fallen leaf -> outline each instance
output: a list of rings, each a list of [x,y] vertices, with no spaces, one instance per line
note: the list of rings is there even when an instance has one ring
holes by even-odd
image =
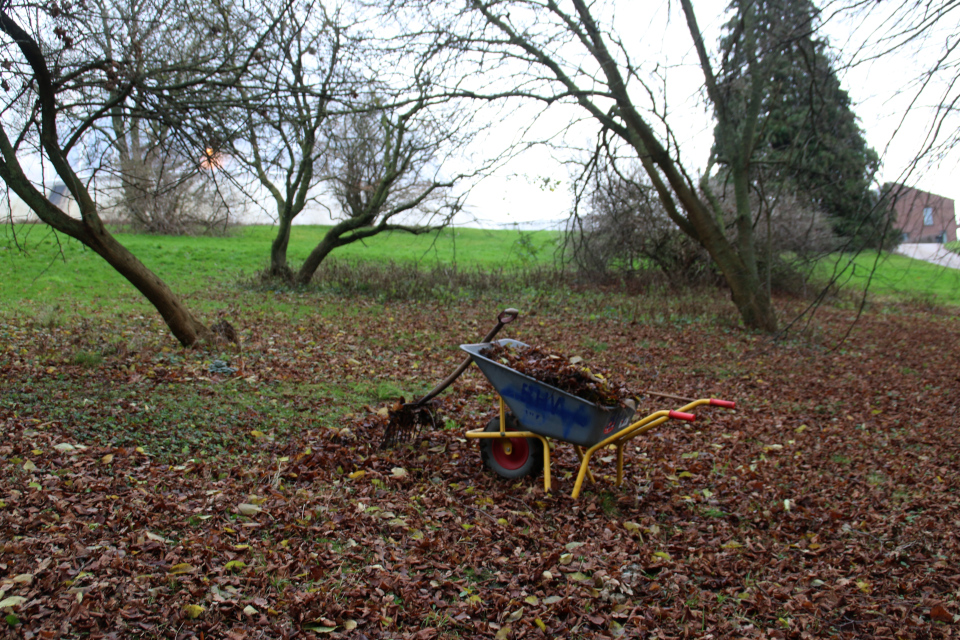
[[[935,621],[946,623],[953,623],[954,618],[945,607],[940,604],[937,604],[931,609],[930,616]]]
[[[498,630],[495,636],[495,640],[506,640],[510,635],[512,630],[509,626],[505,626]]]
[[[63,453],[67,453],[75,451],[77,449],[72,444],[66,443],[59,443],[53,447],[58,451]]]
[[[194,567],[188,563],[179,563],[172,566],[168,572],[169,575],[179,575],[188,573],[193,571]]]
[[[205,607],[199,605],[192,604],[186,605],[183,608],[184,613],[188,619],[195,619],[200,617],[205,611]]]
[[[114,458],[113,454],[105,454],[101,459],[101,463],[106,464],[111,464]]]
[[[245,606],[243,610],[242,610],[244,614],[251,617],[256,615],[259,613],[253,606],[249,605]]]
[[[395,478],[404,478],[408,476],[408,473],[406,469],[401,467],[394,467],[391,471],[392,476]]]
[[[511,613],[507,618],[507,622],[515,622],[521,619],[523,615],[524,609],[522,606],[521,608]]]
[[[229,572],[232,571],[240,571],[246,567],[246,563],[242,561],[236,560],[227,562],[224,566],[224,570]]]
[[[258,514],[262,512],[262,509],[258,505],[246,503],[241,503],[236,507],[240,513],[244,515],[250,516]]]
[[[10,596],[0,601],[0,609],[16,607],[26,602],[26,598],[19,596]]]
[[[361,478],[366,475],[366,471],[364,470],[359,470],[351,473],[347,476],[351,479],[357,479]]]

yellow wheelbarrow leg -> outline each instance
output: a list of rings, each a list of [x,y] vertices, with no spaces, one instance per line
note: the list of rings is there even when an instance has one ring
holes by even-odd
[[[578,458],[582,465],[584,458],[584,448],[580,445],[574,445],[575,452],[577,453]],[[586,470],[586,475],[589,480],[591,484],[596,484],[596,480],[594,476],[588,466]]]
[[[535,434],[542,442],[544,455],[544,487],[545,493],[550,493],[552,488],[551,481],[551,452],[549,444],[545,437]]]
[[[616,484],[618,487],[622,485],[623,479],[624,457],[624,442],[618,442],[616,446],[617,448],[617,475]]]
[[[595,482],[592,475],[588,467],[590,458],[593,452],[593,447],[581,456],[581,463],[577,478],[572,495],[574,499],[578,498],[579,494],[580,493],[585,475],[590,474],[591,482]],[[579,453],[579,445],[577,448]]]
[[[658,411],[635,423],[618,433],[590,447],[582,456],[581,466],[572,496],[574,499],[578,498],[582,487],[584,477],[589,471],[588,467],[590,459],[594,452],[612,444],[618,446],[618,485],[622,478],[622,447],[624,443],[666,421],[675,414],[679,416],[676,412],[664,411]],[[578,455],[580,455],[579,447],[575,447],[578,451]]]

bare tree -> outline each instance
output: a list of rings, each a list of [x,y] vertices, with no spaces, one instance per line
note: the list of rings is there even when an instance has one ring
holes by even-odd
[[[461,199],[449,192],[463,175],[451,176],[443,174],[439,153],[444,143],[454,141],[455,133],[429,113],[430,103],[423,97],[406,106],[387,110],[378,109],[348,115],[340,119],[329,138],[329,152],[325,168],[331,184],[332,193],[339,206],[339,219],[307,257],[297,275],[297,282],[308,283],[321,263],[334,249],[388,231],[397,231],[417,235],[435,231],[446,225],[461,208]]]
[[[139,115],[156,119],[171,116],[170,104],[176,102],[179,114],[193,102],[209,99],[209,85],[235,83],[248,59],[237,50],[250,39],[210,37],[251,22],[235,20],[222,5],[198,5],[171,0],[145,0],[136,16],[150,26],[142,31],[161,35],[162,46],[150,49],[143,40],[126,41],[122,50],[105,50],[95,35],[123,24],[124,16],[84,4],[34,3],[14,4],[8,0],[0,4],[0,44],[6,75],[3,81],[3,117],[0,121],[0,177],[45,223],[90,247],[130,282],[154,305],[178,340],[188,346],[209,335],[209,329],[189,311],[171,289],[110,234],[103,224],[93,185],[97,167],[79,172],[74,161],[85,149],[108,148],[112,141],[104,138],[102,125],[116,109],[135,105]],[[79,219],[69,215],[50,202],[40,177],[27,175],[23,164],[39,157],[64,185],[79,208]],[[197,43],[193,50],[178,48],[180,42]]]
[[[717,121],[735,180],[738,213],[735,238],[728,239],[717,204],[682,165],[676,152],[674,135],[656,102],[650,103],[654,94],[614,27],[599,20],[586,0],[571,0],[562,4],[552,0],[470,0],[466,12],[436,2],[419,5],[434,31],[448,33],[461,54],[461,65],[473,64],[472,73],[482,74],[493,65],[500,78],[495,86],[467,92],[458,86],[450,91],[489,100],[517,97],[538,100],[545,104],[574,103],[635,156],[643,168],[666,214],[676,226],[706,249],[729,285],[733,300],[747,326],[774,332],[778,320],[759,275],[754,237],[754,218],[749,208],[749,171],[759,120],[759,96],[765,88],[763,70],[756,68],[744,73],[743,81],[754,83],[745,109],[733,109],[722,89],[689,0],[681,0],[681,8],[695,46],[707,89],[706,94]],[[753,19],[748,7],[744,19]],[[504,69],[513,74],[504,79]]]
[[[361,26],[336,13],[313,1],[284,16],[268,39],[267,48],[279,55],[237,89],[241,109],[221,124],[233,157],[272,197],[278,232],[272,244],[267,275],[306,284],[329,253],[339,247],[389,230],[420,234],[439,229],[459,210],[459,199],[449,193],[461,175],[446,175],[440,168],[441,156],[461,147],[469,137],[464,126],[470,115],[446,109],[443,118],[434,115],[452,100],[449,96],[432,96],[414,61],[408,74],[392,72],[389,83],[379,80],[380,68],[389,64],[400,67],[394,55],[384,62],[385,51],[370,50]],[[330,208],[335,223],[296,272],[289,266],[287,252],[294,219],[309,206]]]
[[[934,2],[916,0],[900,3],[879,3],[866,0],[837,0],[825,3],[824,10],[833,16],[848,19],[849,36],[841,53],[844,64],[849,67],[872,64],[884,65],[887,60],[910,61],[911,75],[901,77],[885,86],[888,91],[883,97],[888,101],[898,96],[905,97],[906,110],[898,115],[899,125],[894,133],[896,138],[907,120],[919,114],[926,130],[912,140],[917,151],[899,181],[910,181],[913,174],[923,171],[925,165],[937,165],[960,147],[960,127],[956,117],[960,100],[960,42],[955,35],[960,4],[949,0]]]
[[[239,171],[246,173],[272,197],[278,229],[271,246],[268,276],[290,280],[294,275],[288,264],[287,252],[293,221],[311,202],[320,179],[317,170],[326,152],[322,131],[333,109],[342,98],[344,66],[343,32],[335,16],[329,16],[321,2],[308,2],[298,11],[289,12],[283,7],[264,6],[264,11],[277,10],[276,27],[264,41],[264,65],[234,89],[236,96],[236,108],[221,113],[220,130]]]
[[[715,282],[717,274],[705,250],[680,230],[667,214],[638,162],[594,155],[577,182],[576,206],[567,226],[565,251],[579,268],[588,272],[637,274],[657,270],[671,281],[682,283]],[[751,192],[751,209],[762,214],[759,229],[765,254],[759,257],[768,289],[772,289],[770,275],[775,266],[778,273],[792,272],[796,279],[803,279],[797,270],[840,246],[827,216],[813,207],[810,200],[776,187],[769,191],[763,189],[765,183],[759,182]],[[734,194],[722,180],[716,178],[710,181],[709,187],[720,209],[725,227],[730,228],[737,216]]]

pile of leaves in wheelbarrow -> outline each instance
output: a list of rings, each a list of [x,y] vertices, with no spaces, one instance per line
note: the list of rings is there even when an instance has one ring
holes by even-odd
[[[507,366],[523,374],[549,385],[593,403],[603,406],[623,405],[633,394],[619,381],[614,380],[607,371],[597,368],[586,368],[579,357],[567,357],[560,354],[549,352],[540,347],[494,343],[480,351],[482,355]]]

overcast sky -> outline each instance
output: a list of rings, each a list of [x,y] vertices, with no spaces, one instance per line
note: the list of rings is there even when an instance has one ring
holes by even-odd
[[[868,142],[881,156],[882,164],[877,182],[900,181],[955,200],[960,199],[960,187],[957,180],[958,153],[913,163],[928,137],[934,105],[944,90],[951,74],[934,78],[917,100],[917,83],[923,70],[930,68],[943,50],[944,42],[957,31],[957,23],[944,20],[926,36],[901,49],[869,61],[878,50],[874,44],[886,30],[890,13],[881,6],[865,17],[832,14],[822,31],[837,50],[841,83],[849,93]],[[639,33],[634,59],[658,61],[665,70],[671,124],[678,136],[685,163],[694,175],[705,167],[712,141],[712,122],[701,98],[702,77],[687,29],[679,12],[679,3],[619,2],[616,25],[631,25],[618,30]],[[571,207],[568,171],[547,148],[537,148],[524,153],[470,195],[471,209],[483,226],[500,226],[515,223],[542,226],[562,221]],[[708,45],[718,41],[726,2],[695,1],[698,20]],[[560,129],[571,118],[568,110],[559,109],[543,120]],[[542,176],[562,181],[554,191],[543,191],[537,184]],[[584,141],[588,141],[588,127],[584,127]],[[636,30],[633,25],[650,25]]]
[[[917,99],[916,82],[942,52],[945,40],[956,32],[958,25],[945,19],[911,45],[871,60],[888,28],[883,21],[902,5],[877,2],[868,18],[830,15],[822,31],[837,50],[840,80],[849,93],[869,144],[882,156],[882,166],[877,182],[898,181],[956,200],[960,198],[960,189],[955,178],[959,155],[952,152],[939,159],[924,161],[911,170],[912,162],[928,138],[933,108],[952,74],[934,78]],[[468,196],[466,211],[456,219],[459,225],[499,228],[517,224],[527,227],[551,227],[563,222],[571,209],[571,168],[561,161],[577,155],[569,147],[591,147],[597,127],[578,106],[556,105],[545,111],[539,106],[514,101],[491,110],[488,118],[494,123],[485,144],[474,151],[479,154],[495,153],[507,143],[516,142],[532,120],[537,120],[529,134],[532,139],[547,138],[564,131],[561,150],[538,146],[527,150],[475,186]],[[702,98],[702,76],[678,3],[667,0],[649,2],[621,1],[596,4],[602,24],[610,25],[628,42],[632,59],[642,61],[640,67],[661,90],[658,107],[667,102],[669,122],[677,138],[687,172],[695,176],[704,169],[712,142],[712,120]],[[693,0],[707,45],[714,48],[720,35],[726,1]],[[297,224],[329,223],[329,215],[319,207],[300,215]],[[271,222],[262,214],[255,221]],[[569,127],[573,120],[582,120],[579,125]]]

